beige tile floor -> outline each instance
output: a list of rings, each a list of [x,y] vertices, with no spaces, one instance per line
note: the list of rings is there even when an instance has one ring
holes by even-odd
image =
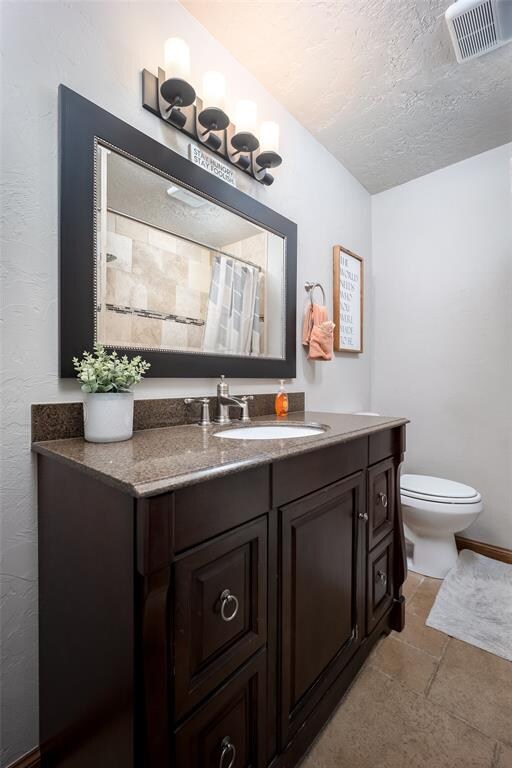
[[[441,582],[411,572],[404,587],[406,599],[406,629],[401,633],[393,633],[378,643],[342,703],[301,764],[301,768],[512,768],[512,663],[425,626],[425,622]]]

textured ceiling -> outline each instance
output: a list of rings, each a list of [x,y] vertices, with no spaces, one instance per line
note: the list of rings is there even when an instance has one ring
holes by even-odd
[[[371,191],[375,193],[512,140],[512,43],[469,62],[457,65],[443,16],[450,0],[209,0],[180,0],[183,4],[274,96]]]

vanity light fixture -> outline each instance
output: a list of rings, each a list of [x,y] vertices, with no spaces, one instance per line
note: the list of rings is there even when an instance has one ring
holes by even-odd
[[[244,171],[251,167],[251,153],[259,148],[259,141],[254,134],[256,129],[257,117],[257,105],[251,100],[244,99],[238,102],[235,109],[235,118],[236,132],[231,136],[230,145],[230,160]]]
[[[224,111],[225,93],[225,79],[222,74],[214,71],[207,71],[203,77],[203,108],[197,116],[197,120],[204,130],[200,134],[201,139],[212,149],[216,151],[221,147],[222,141],[219,136],[211,135],[207,135],[214,132],[226,130],[230,123],[230,119]]]
[[[267,121],[262,123],[260,130],[261,142],[261,153],[256,157],[255,161],[258,166],[263,169],[278,167],[282,162],[282,157],[278,154],[279,144],[279,125],[272,121]]]
[[[165,70],[159,67],[157,76],[144,69],[142,75],[142,103],[143,107],[265,185],[270,186],[275,178],[267,171],[281,164],[282,159],[278,153],[279,126],[272,122],[262,122],[260,139],[257,135],[257,104],[247,99],[239,100],[235,110],[235,124],[231,123],[226,110],[226,82],[222,74],[214,71],[207,71],[203,77],[203,98],[199,97],[190,82],[191,73],[189,48],[186,42],[180,38],[172,37],[165,42],[164,49]]]
[[[164,109],[168,119],[179,127],[183,127],[186,121],[186,117],[180,108],[192,105],[196,97],[195,91],[188,81],[190,77],[190,54],[188,45],[181,38],[169,38],[164,45],[165,72],[171,75],[159,84],[160,95],[168,105]]]

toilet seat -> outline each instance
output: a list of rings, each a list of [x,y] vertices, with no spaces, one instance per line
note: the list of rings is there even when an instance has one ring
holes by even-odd
[[[481,496],[473,487],[442,478],[423,475],[406,474],[401,477],[400,486],[401,496],[408,498],[436,504],[458,504],[463,505],[481,503]]]

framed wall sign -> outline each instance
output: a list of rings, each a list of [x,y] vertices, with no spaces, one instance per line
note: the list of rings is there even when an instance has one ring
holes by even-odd
[[[341,246],[333,246],[333,277],[334,295],[333,300],[335,328],[334,333],[334,351],[361,353],[363,349],[363,319],[364,297],[364,281],[363,258]]]

